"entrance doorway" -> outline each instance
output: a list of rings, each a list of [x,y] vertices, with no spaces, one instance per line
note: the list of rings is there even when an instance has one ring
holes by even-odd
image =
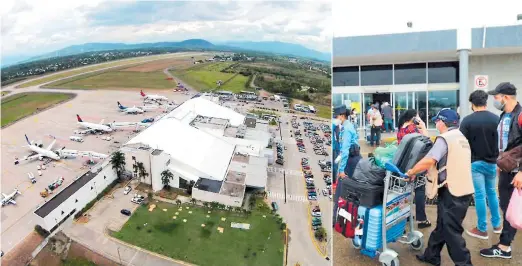
[[[364,95],[365,103],[365,116],[369,110],[370,109],[372,104],[378,103],[379,107],[379,110],[381,110],[381,107],[384,102],[387,102],[391,104],[391,93],[387,92],[385,93],[365,93]]]

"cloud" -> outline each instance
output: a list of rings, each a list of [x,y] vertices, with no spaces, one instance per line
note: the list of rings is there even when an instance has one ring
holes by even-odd
[[[14,0],[7,0],[1,5],[16,11],[2,16],[2,53],[9,55],[18,54],[28,50],[41,53],[48,52],[71,45],[92,42],[114,42],[135,43],[165,41],[178,41],[193,38],[200,38],[215,42],[240,40],[257,41],[279,41],[295,43],[324,52],[330,52],[332,30],[331,19],[331,4],[326,1],[276,1],[272,2],[232,1],[197,1],[183,2],[179,1],[149,2],[145,1],[133,2],[92,0],[57,2],[59,0],[45,1],[32,0],[25,3]]]

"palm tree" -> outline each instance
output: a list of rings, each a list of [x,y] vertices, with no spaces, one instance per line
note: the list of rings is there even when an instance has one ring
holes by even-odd
[[[116,171],[118,178],[121,178],[121,174],[122,174],[125,168],[126,163],[125,160],[125,155],[120,151],[116,151],[112,156],[110,160],[111,165],[112,163],[112,168]]]
[[[191,198],[190,202],[195,205],[196,203],[196,199],[195,198]]]
[[[230,206],[228,206],[226,207],[229,212],[231,212],[232,211],[234,207]]]
[[[206,208],[209,208],[209,204],[210,206],[209,202],[203,202],[203,206]]]
[[[161,174],[161,179],[162,183],[167,190],[170,189],[170,180],[173,179],[173,174],[167,169],[168,170],[164,170]]]
[[[210,203],[210,205],[212,209],[216,209],[217,208],[219,203],[215,201],[214,201]]]
[[[177,205],[181,205],[182,201],[181,203],[181,200],[177,199],[176,202]]]
[[[138,175],[139,177],[144,179],[146,177],[150,175],[147,173],[143,163],[142,162],[138,162],[137,164],[138,170]]]
[[[242,208],[240,207],[235,207],[235,211],[239,213],[243,212],[242,211]]]
[[[189,195],[192,195],[192,189],[195,184],[195,182],[191,180],[188,185],[187,192]]]

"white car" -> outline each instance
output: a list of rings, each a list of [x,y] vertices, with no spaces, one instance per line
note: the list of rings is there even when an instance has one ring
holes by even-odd
[[[129,194],[132,189],[130,186],[126,186],[128,187],[125,187],[124,191],[124,195],[125,195]]]
[[[321,217],[321,212],[313,212],[310,214],[314,217]]]

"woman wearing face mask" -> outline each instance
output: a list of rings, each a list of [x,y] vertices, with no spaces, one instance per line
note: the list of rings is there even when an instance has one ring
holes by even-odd
[[[409,109],[401,115],[398,122],[399,128],[397,135],[397,140],[399,144],[403,137],[408,134],[415,133],[419,133],[425,136],[428,136],[428,132],[426,128],[425,124],[419,117],[417,111],[413,109]],[[415,204],[416,208],[415,217],[417,221],[417,225],[419,229],[426,228],[431,226],[431,222],[427,218],[425,207],[425,186],[420,186],[415,189]]]

